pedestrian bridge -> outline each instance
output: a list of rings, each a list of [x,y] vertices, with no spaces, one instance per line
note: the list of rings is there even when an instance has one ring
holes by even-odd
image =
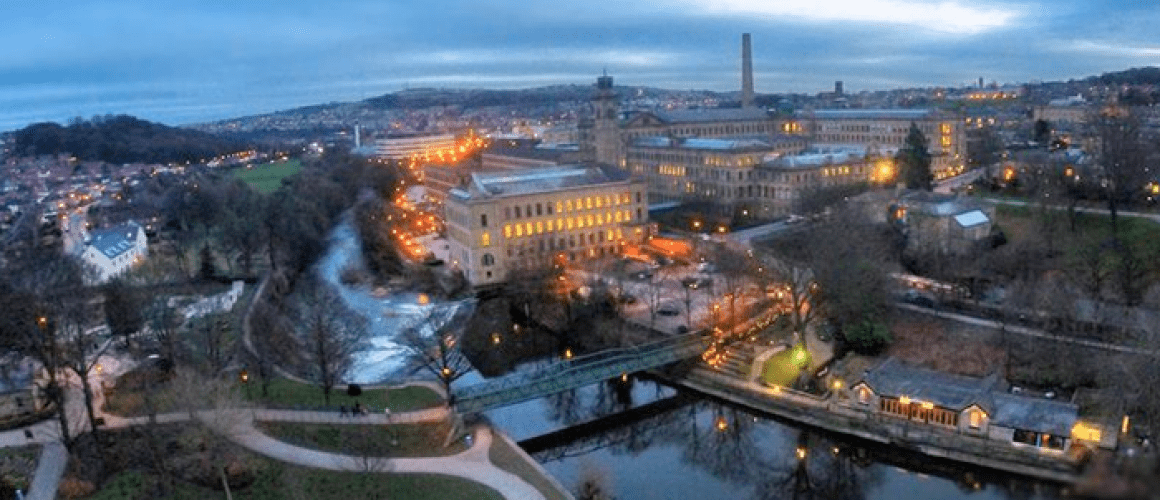
[[[530,372],[510,375],[465,388],[457,392],[455,407],[461,413],[476,413],[541,397],[624,375],[655,368],[700,355],[706,350],[712,339],[704,330],[636,346],[607,350],[580,357],[559,361]]]

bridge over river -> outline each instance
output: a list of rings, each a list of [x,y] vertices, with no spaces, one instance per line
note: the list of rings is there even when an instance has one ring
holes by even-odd
[[[531,372],[514,374],[485,382],[462,389],[456,395],[456,410],[462,413],[476,413],[541,397],[624,375],[655,368],[701,355],[711,343],[712,338],[704,330],[635,346],[608,350],[556,362]]]

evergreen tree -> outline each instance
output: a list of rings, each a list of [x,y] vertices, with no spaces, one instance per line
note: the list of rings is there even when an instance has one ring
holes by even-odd
[[[918,129],[917,125],[912,122],[903,147],[896,155],[896,160],[901,178],[905,181],[908,188],[915,189],[932,190],[933,176],[931,170],[931,155],[928,149],[928,141],[924,134]]]

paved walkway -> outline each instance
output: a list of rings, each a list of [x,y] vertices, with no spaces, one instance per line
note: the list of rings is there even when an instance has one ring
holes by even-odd
[[[255,421],[295,422],[334,425],[376,425],[435,422],[455,417],[447,406],[390,414],[378,413],[357,416],[345,416],[333,411],[301,411],[266,409],[236,409],[215,411],[179,412],[156,415],[157,423],[185,422],[195,418],[207,423],[237,443],[255,452],[275,459],[308,467],[340,471],[371,472],[426,473],[455,476],[485,485],[511,500],[536,500],[545,498],[540,492],[522,479],[495,466],[489,459],[489,449],[493,438],[491,428],[480,426],[472,429],[472,446],[466,450],[453,456],[424,458],[393,458],[361,457],[326,452],[295,446],[272,438],[260,432],[254,425]],[[43,445],[40,460],[27,499],[54,499],[67,464],[68,452],[60,442],[58,419],[53,418],[24,428],[0,432],[0,447],[12,447],[32,444]],[[114,429],[143,425],[148,422],[148,417],[127,418],[103,413],[107,428]],[[69,415],[83,421],[84,415]],[[32,438],[27,437],[26,430],[32,433]]]

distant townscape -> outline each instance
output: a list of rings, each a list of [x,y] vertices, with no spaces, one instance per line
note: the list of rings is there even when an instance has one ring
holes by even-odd
[[[410,89],[374,98],[173,127],[123,115],[33,125],[1,135],[0,212],[0,498],[419,498],[594,499],[697,496],[879,498],[884,480],[921,497],[964,496],[988,488],[1005,495],[1155,498],[1160,488],[1160,209],[1160,68],[1139,68],[1064,82],[1036,82],[886,90],[847,90],[842,81],[816,94],[756,93],[750,34],[744,34],[737,92],[670,90],[621,84],[607,72],[574,84],[521,90]],[[663,485],[671,478],[706,477],[695,495]],[[642,486],[632,474],[658,467],[654,485]]]

